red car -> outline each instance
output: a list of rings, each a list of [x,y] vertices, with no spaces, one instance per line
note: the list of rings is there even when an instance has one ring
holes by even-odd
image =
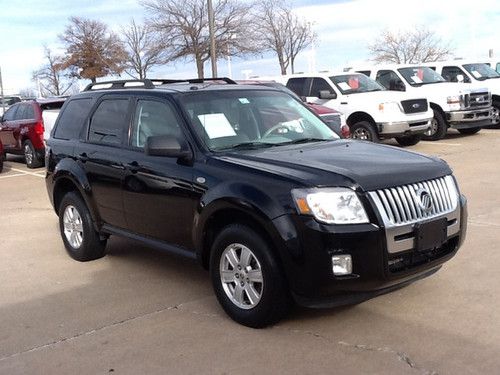
[[[2,172],[3,168],[3,163],[5,155],[4,156],[4,151],[3,146],[0,140],[0,172]]]
[[[351,136],[350,130],[346,122],[345,116],[333,109],[320,105],[306,102],[305,104],[315,113],[322,118],[322,119],[340,138],[350,138]],[[247,80],[241,80],[236,83],[251,85],[259,85],[276,88],[289,94],[301,100],[295,93],[279,82],[271,81]]]
[[[9,107],[1,119],[0,126],[0,141],[4,147],[4,153],[8,153],[20,155],[24,155],[28,168],[36,168],[44,165],[45,149],[44,133],[45,129],[43,117],[43,112],[47,110],[56,110],[61,108],[65,100],[60,97],[55,99],[34,100],[17,103]]]

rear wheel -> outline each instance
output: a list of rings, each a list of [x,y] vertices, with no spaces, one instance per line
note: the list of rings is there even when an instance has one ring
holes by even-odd
[[[402,137],[397,137],[395,138],[398,143],[402,146],[411,146],[415,145],[421,140],[422,136],[420,134],[418,135],[414,135]]]
[[[447,125],[441,113],[437,110],[433,110],[434,116],[431,122],[431,126],[429,130],[423,134],[422,139],[430,141],[434,141],[442,139],[446,136],[447,130]]]
[[[470,135],[478,133],[481,129],[480,127],[475,127],[477,128],[473,128],[459,129],[458,130],[461,134],[468,135]]]
[[[94,230],[93,222],[88,209],[81,197],[75,192],[69,192],[62,199],[59,209],[59,222],[61,235],[66,249],[69,255],[74,259],[80,261],[87,261],[102,258],[105,254],[105,250],[106,240],[101,240],[98,232]]]
[[[38,158],[37,154],[33,145],[30,140],[26,140],[23,144],[23,149],[26,163],[28,168],[37,168],[42,166],[43,165],[43,161]]]
[[[351,130],[351,135],[354,139],[370,141],[375,142],[379,142],[379,138],[376,130],[373,124],[368,121],[361,121],[352,125]]]
[[[227,314],[238,323],[255,328],[260,328],[278,321],[288,312],[291,303],[286,281],[268,243],[255,230],[243,225],[233,224],[226,227],[219,233],[214,242],[211,250],[210,265],[210,273],[214,291],[219,302]]]

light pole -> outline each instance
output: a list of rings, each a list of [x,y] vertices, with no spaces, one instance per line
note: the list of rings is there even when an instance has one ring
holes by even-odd
[[[209,27],[210,49],[211,60],[212,72],[212,78],[216,78],[217,76],[217,64],[216,60],[215,39],[215,26],[214,13],[212,4],[212,0],[207,0],[208,11],[209,23]]]

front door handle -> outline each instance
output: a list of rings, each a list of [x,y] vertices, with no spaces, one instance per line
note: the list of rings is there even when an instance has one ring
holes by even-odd
[[[89,159],[87,154],[84,152],[82,153],[80,153],[77,157],[77,159],[83,162],[84,164]]]
[[[138,162],[136,161],[132,161],[126,165],[126,169],[130,171],[132,173],[137,173],[139,171],[140,167]]]

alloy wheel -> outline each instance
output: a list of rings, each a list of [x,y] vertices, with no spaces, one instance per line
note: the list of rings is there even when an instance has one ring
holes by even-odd
[[[264,282],[260,263],[254,253],[247,247],[241,244],[235,243],[226,247],[221,256],[219,268],[221,282],[225,293],[232,303],[238,307],[246,310],[254,308],[261,300],[264,286]]]
[[[356,129],[355,129],[353,133],[353,137],[354,139],[365,140],[371,140],[371,137],[369,133],[366,129],[360,128]]]
[[[25,144],[24,147],[24,151],[26,162],[29,165],[33,163],[34,157],[33,152],[29,144]]]
[[[77,209],[73,205],[68,205],[65,209],[63,216],[64,233],[67,241],[74,249],[78,249],[82,245],[83,241],[83,226],[82,219]]]

